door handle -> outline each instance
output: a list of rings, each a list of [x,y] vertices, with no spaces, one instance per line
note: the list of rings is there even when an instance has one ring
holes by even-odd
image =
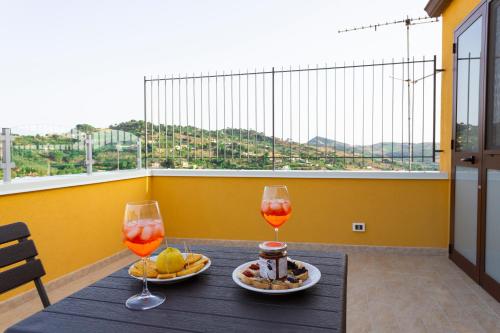
[[[475,156],[468,156],[470,157],[465,157],[460,159],[460,161],[465,162],[469,162],[473,164],[475,163]]]

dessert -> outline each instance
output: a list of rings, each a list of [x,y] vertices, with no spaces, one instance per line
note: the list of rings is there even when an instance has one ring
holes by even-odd
[[[272,279],[261,276],[262,269],[262,264],[254,262],[247,267],[238,274],[239,280],[250,286],[260,289],[282,290],[298,288],[308,279],[308,270],[301,262],[288,259],[285,267],[288,268],[284,270],[285,273],[283,277],[279,279]]]

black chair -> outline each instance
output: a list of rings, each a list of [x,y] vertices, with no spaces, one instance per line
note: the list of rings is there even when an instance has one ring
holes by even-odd
[[[34,282],[43,305],[45,307],[49,306],[50,302],[45,289],[40,278],[46,274],[41,261],[34,257],[38,254],[33,240],[28,239],[30,233],[26,224],[21,222],[17,222],[9,225],[0,226],[0,245],[14,241],[18,242],[11,245],[0,248],[0,268],[24,261],[27,261],[21,265],[5,270],[0,273],[0,294],[30,282]]]

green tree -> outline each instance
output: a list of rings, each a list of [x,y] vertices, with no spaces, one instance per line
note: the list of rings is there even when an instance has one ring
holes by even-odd
[[[91,125],[87,124],[77,124],[76,127],[77,130],[84,133],[89,134],[96,131],[96,128]]]

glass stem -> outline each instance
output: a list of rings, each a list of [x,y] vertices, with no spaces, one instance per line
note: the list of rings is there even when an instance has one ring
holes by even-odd
[[[147,284],[147,257],[144,257],[141,259],[143,263],[143,289],[141,295],[142,296],[149,296],[150,294]]]
[[[278,241],[278,228],[276,227],[274,228],[275,232],[275,241]]]

